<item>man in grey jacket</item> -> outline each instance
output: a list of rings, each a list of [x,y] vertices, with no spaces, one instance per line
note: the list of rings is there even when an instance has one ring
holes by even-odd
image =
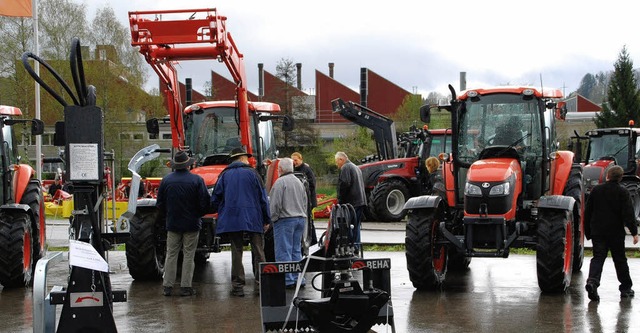
[[[338,204],[350,204],[354,207],[356,215],[355,219],[354,240],[356,251],[359,251],[361,243],[360,231],[361,227],[361,222],[365,207],[367,203],[362,174],[360,169],[350,161],[346,153],[338,151],[335,155],[335,161],[339,171],[337,194]]]
[[[307,214],[307,197],[305,189],[302,183],[293,173],[293,161],[289,158],[284,158],[279,161],[278,168],[279,177],[274,184],[269,195],[271,218],[274,230],[274,235],[275,257],[276,261],[300,261],[302,258],[301,245]],[[298,277],[298,273],[286,273],[285,278],[286,288],[294,288]],[[304,280],[301,285],[304,286]]]

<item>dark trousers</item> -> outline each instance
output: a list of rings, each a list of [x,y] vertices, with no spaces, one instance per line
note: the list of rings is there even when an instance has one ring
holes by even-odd
[[[604,263],[608,253],[610,250],[617,276],[620,283],[619,290],[629,290],[632,286],[632,282],[629,271],[626,255],[625,256],[624,236],[618,236],[596,236],[592,237],[593,251],[593,257],[590,263],[589,276],[587,282],[599,286]]]
[[[245,274],[244,267],[242,262],[243,254],[244,236],[245,232],[233,232],[228,234],[230,238],[232,257],[231,280],[233,289],[241,289],[245,284]],[[255,278],[255,284],[257,285],[259,281],[259,263],[265,261],[263,233],[253,233],[247,232],[246,234],[248,235],[252,253],[252,267]]]

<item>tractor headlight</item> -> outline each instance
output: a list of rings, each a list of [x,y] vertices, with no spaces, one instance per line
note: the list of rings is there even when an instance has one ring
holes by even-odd
[[[509,182],[505,182],[494,186],[490,189],[489,196],[504,196],[510,194],[510,184]]]
[[[482,196],[482,192],[480,187],[478,186],[467,182],[465,186],[465,193],[464,191],[465,196]]]

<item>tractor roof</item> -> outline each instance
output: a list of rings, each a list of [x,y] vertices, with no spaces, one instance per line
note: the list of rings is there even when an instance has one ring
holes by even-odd
[[[0,105],[0,115],[13,116],[21,116],[22,114],[21,110],[19,108],[11,106]]]
[[[607,134],[612,134],[619,135],[628,134],[628,131],[632,131],[636,133],[636,134],[640,134],[640,128],[626,127],[617,127],[613,128],[600,128],[594,129],[587,131],[585,135],[590,136],[599,136]]]
[[[542,98],[562,98],[563,96],[561,89],[550,88],[546,88],[542,90],[538,88],[530,86],[498,86],[494,87],[491,87],[475,89],[470,89],[463,91],[458,99],[465,100],[470,97],[469,92],[473,91],[480,95],[487,95],[491,94],[500,93],[523,94],[527,91],[537,97]]]
[[[208,108],[221,107],[229,107],[233,108],[239,106],[235,100],[228,100],[226,101],[211,101],[195,103],[185,108],[184,111],[186,113],[191,113],[194,107],[198,107],[204,109]],[[274,103],[266,102],[248,102],[248,110],[255,112],[280,112],[281,110],[279,105]]]

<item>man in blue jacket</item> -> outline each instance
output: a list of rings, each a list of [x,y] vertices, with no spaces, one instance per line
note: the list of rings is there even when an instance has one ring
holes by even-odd
[[[229,157],[232,162],[223,170],[218,179],[211,198],[211,204],[213,211],[218,213],[216,228],[216,234],[227,235],[231,243],[232,261],[231,278],[232,286],[231,295],[240,297],[244,296],[245,275],[242,261],[244,240],[244,234],[248,236],[251,246],[253,262],[253,270],[255,277],[255,292],[259,291],[259,263],[265,261],[263,233],[270,223],[270,215],[268,199],[262,179],[256,170],[249,165],[249,159],[252,155],[247,153],[241,148],[234,148]]]
[[[171,167],[175,171],[163,178],[158,189],[156,205],[162,214],[166,216],[167,241],[167,252],[165,260],[165,270],[163,278],[163,293],[166,297],[171,295],[176,276],[178,255],[182,248],[183,254],[181,281],[181,296],[188,296],[195,295],[196,291],[192,288],[192,282],[194,267],[194,257],[197,246],[199,233],[202,224],[201,217],[206,214],[209,207],[210,197],[203,179],[199,176],[189,172],[189,167],[194,161],[183,151],[178,151],[171,162]]]

